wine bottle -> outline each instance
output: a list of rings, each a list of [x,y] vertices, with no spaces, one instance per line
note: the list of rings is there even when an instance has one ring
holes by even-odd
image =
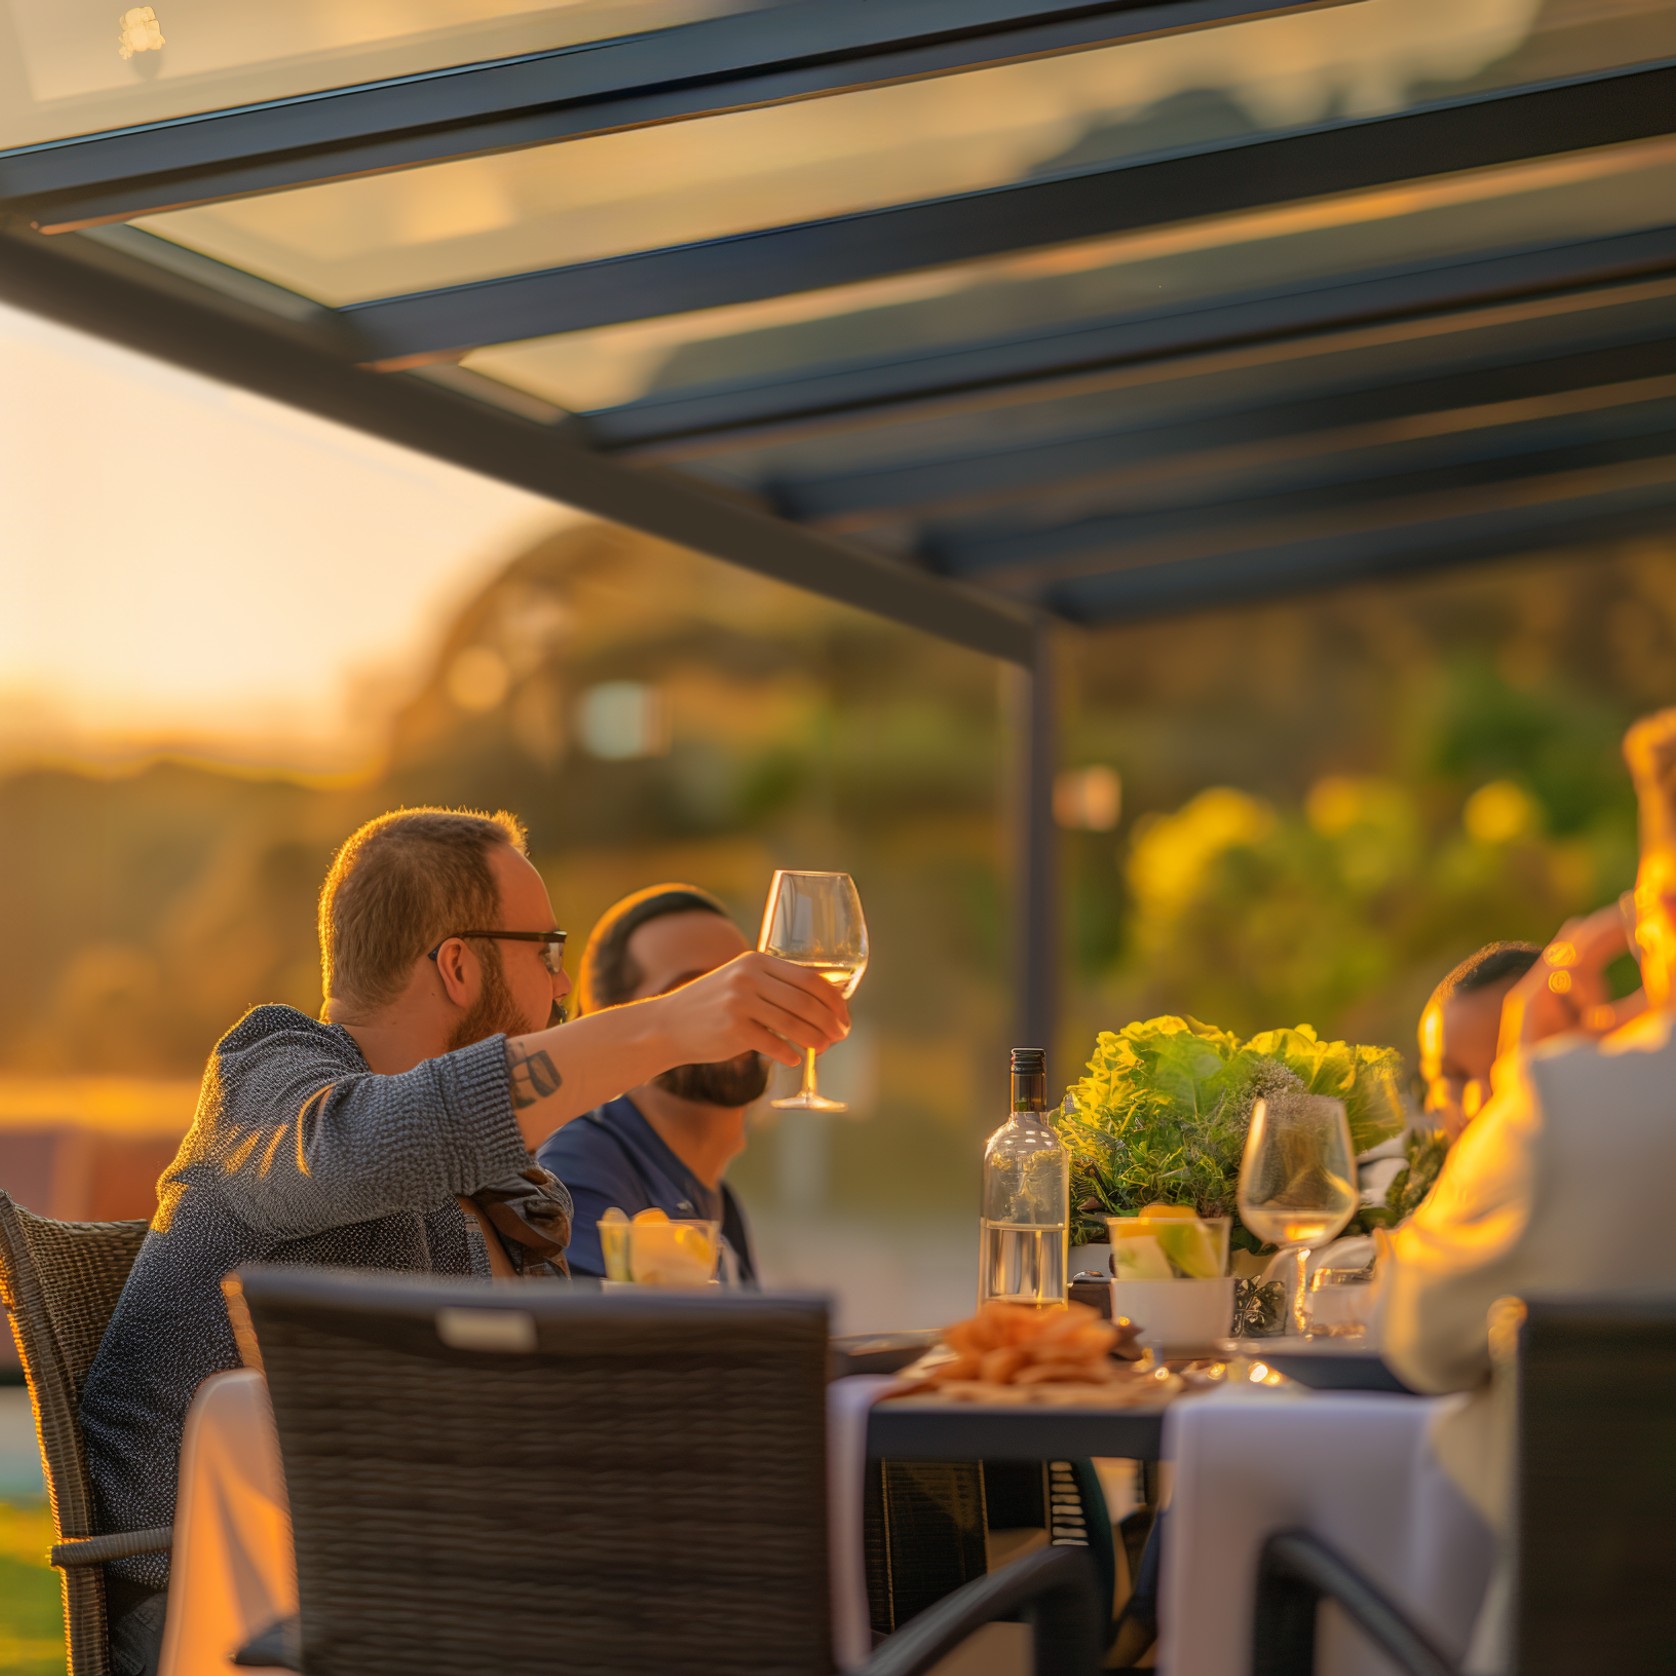
[[[1039,1307],[1063,1306],[1067,1300],[1070,1160],[1065,1144],[1047,1122],[1045,1050],[1038,1048],[1013,1048],[1011,1055],[1011,1099],[1008,1120],[988,1139],[983,1162],[979,1302],[997,1299]]]

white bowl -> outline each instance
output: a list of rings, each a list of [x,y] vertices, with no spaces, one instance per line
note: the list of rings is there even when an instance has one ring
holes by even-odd
[[[1164,1280],[1112,1280],[1111,1287],[1113,1317],[1127,1317],[1138,1327],[1140,1341],[1160,1355],[1173,1355],[1210,1349],[1231,1332],[1234,1302],[1234,1278],[1226,1276],[1206,1279],[1175,1278]]]

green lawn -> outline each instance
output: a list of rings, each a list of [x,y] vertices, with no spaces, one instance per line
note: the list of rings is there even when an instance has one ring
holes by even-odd
[[[0,1670],[11,1676],[60,1676],[65,1664],[59,1585],[45,1558],[52,1539],[50,1516],[44,1503],[17,1505],[0,1503]]]

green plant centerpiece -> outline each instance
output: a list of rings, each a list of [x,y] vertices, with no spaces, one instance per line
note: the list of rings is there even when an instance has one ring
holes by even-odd
[[[1107,1215],[1134,1215],[1150,1204],[1191,1205],[1201,1217],[1233,1217],[1232,1245],[1247,1252],[1265,1249],[1238,1221],[1236,1198],[1240,1167],[1253,1104],[1260,1097],[1294,1090],[1343,1100],[1355,1151],[1359,1154],[1398,1134],[1403,1125],[1400,1055],[1393,1049],[1321,1040],[1309,1025],[1266,1031],[1247,1040],[1189,1017],[1163,1016],[1100,1034],[1083,1077],[1071,1086],[1054,1123],[1071,1153],[1072,1244],[1104,1242]]]

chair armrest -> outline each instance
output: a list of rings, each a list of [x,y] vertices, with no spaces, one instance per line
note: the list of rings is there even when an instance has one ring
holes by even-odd
[[[1097,1669],[1103,1646],[1098,1594],[1092,1561],[1084,1547],[1056,1547],[1037,1552],[970,1582],[887,1637],[853,1676],[922,1676],[981,1626],[1024,1610],[1033,1624],[1034,1669],[1042,1676],[1085,1676]]]
[[[168,1552],[172,1544],[172,1526],[131,1532],[104,1534],[91,1537],[67,1539],[51,1546],[49,1563],[58,1568],[83,1567],[136,1556]]]
[[[1287,1531],[1269,1537],[1259,1559],[1254,1626],[1252,1676],[1314,1676],[1318,1606],[1323,1598],[1334,1601],[1376,1647],[1409,1676],[1461,1676],[1454,1665],[1406,1615],[1357,1569],[1326,1544],[1304,1531]]]

